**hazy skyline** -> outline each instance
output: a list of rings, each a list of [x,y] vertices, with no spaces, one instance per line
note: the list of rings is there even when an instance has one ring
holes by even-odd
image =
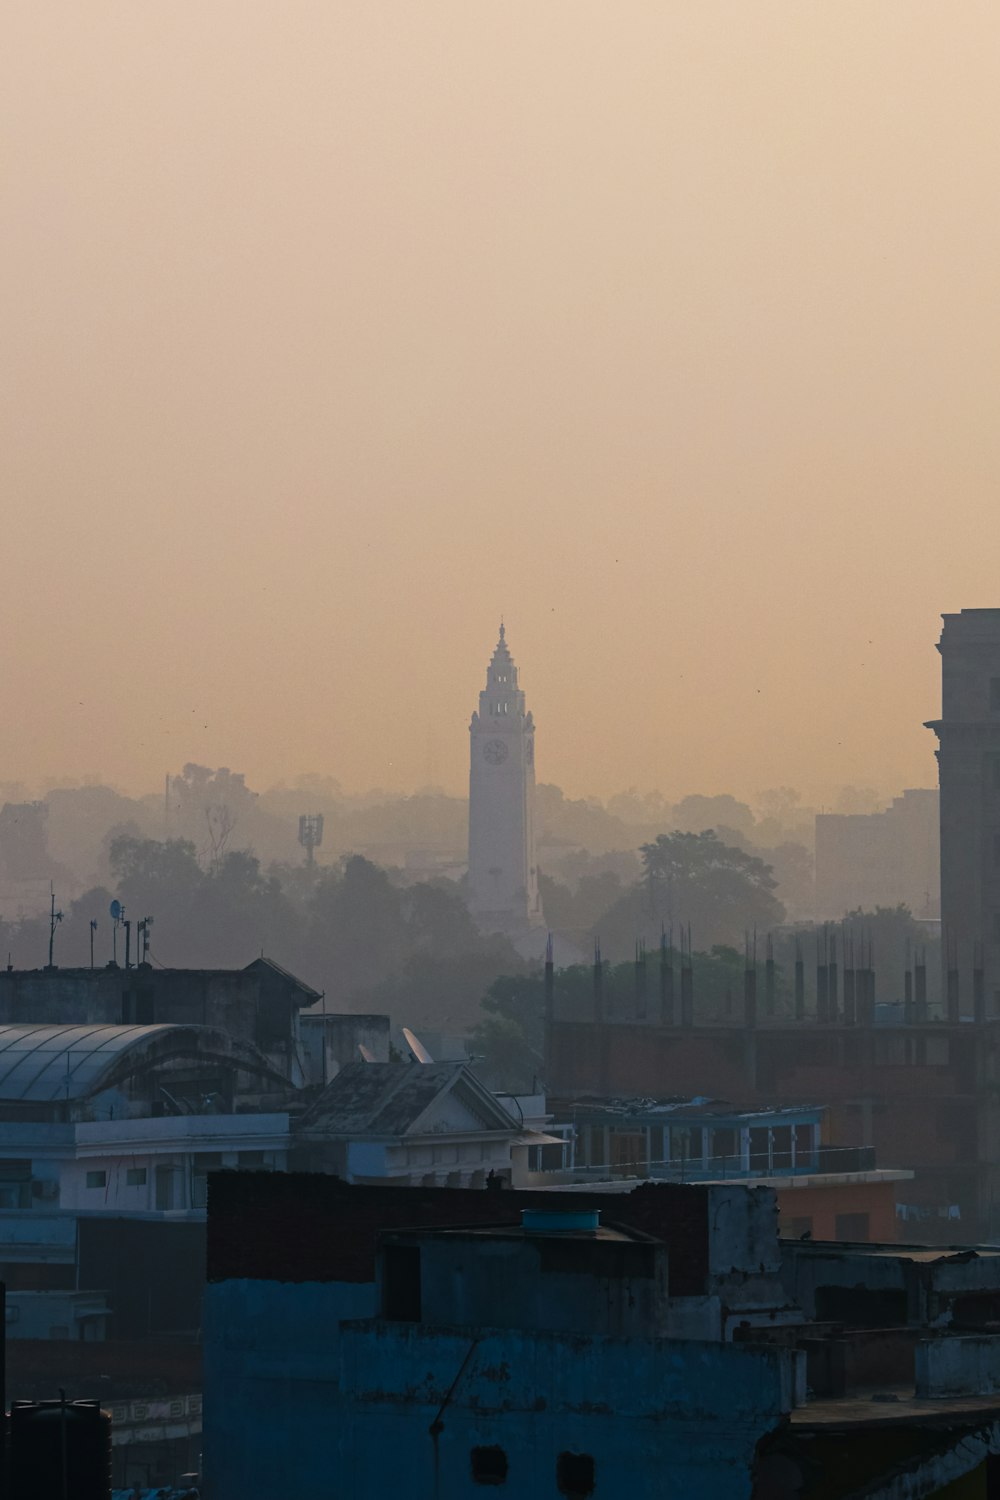
[[[466,786],[467,733],[501,614],[538,729],[538,775],[576,795],[637,787],[752,795],[763,786],[932,785],[941,612],[997,604],[1000,330],[998,8],[971,0],[610,6],[581,0],[487,6],[216,3],[171,7],[90,3],[7,8],[0,73],[3,245],[3,728],[0,781],[98,772],[129,789],[152,789],[188,761],[235,767],[260,787],[311,767],[354,787]]]

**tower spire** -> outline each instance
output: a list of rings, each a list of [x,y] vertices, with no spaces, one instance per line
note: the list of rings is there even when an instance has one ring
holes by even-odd
[[[498,640],[487,668],[486,683],[470,725],[469,895],[471,908],[486,930],[522,931],[542,924],[534,834],[534,725],[506,639],[505,621],[501,615]]]

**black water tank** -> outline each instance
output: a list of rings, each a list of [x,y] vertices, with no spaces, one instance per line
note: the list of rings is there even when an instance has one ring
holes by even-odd
[[[57,1401],[12,1402],[10,1414],[10,1500],[111,1500],[111,1419],[96,1400]]]

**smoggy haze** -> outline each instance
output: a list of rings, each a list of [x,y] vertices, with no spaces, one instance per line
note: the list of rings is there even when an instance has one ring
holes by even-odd
[[[668,792],[850,782],[931,784],[940,612],[1000,603],[998,482],[1000,14],[994,2],[587,4],[206,3],[176,6],[88,3],[7,6],[0,55],[3,280],[2,779],[96,771],[134,788],[189,760],[240,767],[255,785],[313,767],[352,785],[464,784],[466,732],[502,611],[538,728],[539,776],[575,791],[658,785]]]

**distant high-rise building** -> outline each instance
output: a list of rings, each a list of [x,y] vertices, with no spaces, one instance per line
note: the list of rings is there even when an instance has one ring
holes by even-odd
[[[964,1011],[968,1012],[969,976],[978,954],[984,972],[985,992],[990,1015],[1000,1015],[1000,609],[965,609],[956,614],[946,614],[938,648],[942,657],[942,717],[927,724],[938,736],[941,860],[941,912],[945,962],[959,971]]]
[[[501,623],[499,638],[487,671],[487,681],[470,724],[470,775],[468,887],[470,907],[483,929],[502,931],[514,936],[542,923],[535,849],[534,808],[534,722],[525,702]]]
[[[917,918],[936,918],[939,914],[939,801],[937,789],[907,789],[883,811],[869,814],[818,814],[815,820],[815,916],[822,920],[838,920],[851,910],[906,905]]]

